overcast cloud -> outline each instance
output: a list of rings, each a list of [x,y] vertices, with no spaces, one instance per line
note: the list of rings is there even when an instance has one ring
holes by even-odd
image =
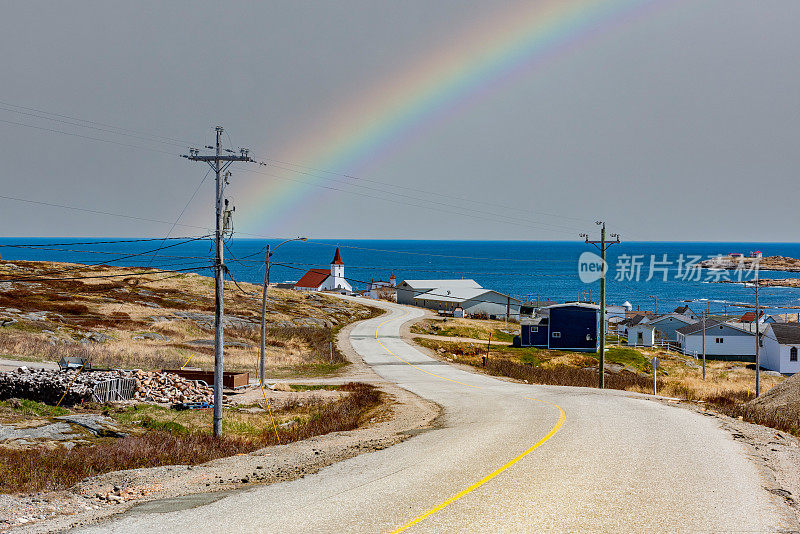
[[[800,3],[795,0],[660,0],[647,15],[612,28],[418,134],[367,171],[370,179],[436,192],[439,201],[464,205],[457,214],[334,192],[313,196],[314,205],[249,232],[267,236],[309,235],[318,238],[525,239],[573,239],[599,217],[629,240],[710,240],[797,241],[800,194],[798,136],[800,81]],[[477,26],[500,11],[518,9],[518,2],[411,1],[261,2],[3,2],[1,101],[203,144],[211,142],[214,124],[224,124],[234,146],[249,146],[261,156],[280,158],[282,148],[298,143],[355,96],[422,59],[457,36],[466,27]],[[116,140],[170,152],[163,154],[0,122],[0,150],[3,156],[3,195],[161,220],[175,220],[207,169],[177,157],[183,147],[115,136]],[[5,236],[159,236],[170,226],[0,199],[0,222]],[[207,179],[181,221],[205,227],[212,224],[212,181]],[[108,132],[77,128],[0,109],[0,119],[110,139]],[[228,192],[240,205],[266,176],[237,171]],[[568,227],[556,229],[485,219],[489,212]],[[585,219],[586,223],[532,212],[545,212]],[[197,234],[199,229],[179,228],[173,235]],[[452,196],[475,199],[486,204],[463,203]]]

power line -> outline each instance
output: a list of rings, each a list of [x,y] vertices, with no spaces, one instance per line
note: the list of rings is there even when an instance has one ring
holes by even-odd
[[[79,127],[112,134],[117,135],[130,137],[149,142],[156,142],[160,144],[174,144],[182,147],[187,146],[183,143],[175,143],[164,141],[157,141],[152,138],[133,134],[116,131],[108,128],[104,128],[96,126],[81,124],[67,120],[50,117],[35,113],[31,113],[7,108],[0,106],[0,111],[5,111],[22,115],[51,121],[66,125]]]
[[[120,131],[118,132],[111,132],[120,135],[126,135],[120,132],[127,132],[141,136],[146,136],[153,139],[160,139],[164,141],[170,141],[183,147],[196,145],[196,143],[188,141],[131,129],[96,121],[89,120],[67,115],[51,112],[37,108],[22,106],[3,101],[0,101],[0,105],[38,113],[85,123],[102,127],[110,128]],[[18,113],[22,112],[11,110],[6,110]]]
[[[572,233],[576,228],[530,220],[496,213],[484,210],[477,210],[463,206],[436,201],[373,188],[367,188],[398,197],[411,199],[420,202],[426,202],[432,205],[417,204],[404,200],[395,201],[394,199],[373,195],[359,191],[350,190],[323,184],[316,183],[251,169],[242,169],[247,171],[261,174],[283,180],[291,181],[315,187],[387,202],[397,202],[409,206],[467,217],[509,224],[517,224],[538,229],[545,228],[554,232]],[[466,211],[454,211],[450,209],[443,209],[437,206],[447,207]]]
[[[189,240],[196,238],[198,236],[183,236],[181,237],[167,237],[126,239],[107,240],[103,241],[79,242],[44,243],[42,244],[37,243],[13,244],[0,244],[0,247],[14,247],[29,248],[44,247],[67,246],[85,245],[108,244],[144,242],[153,241],[160,241],[165,239],[172,240],[188,239]]]
[[[144,146],[131,144],[113,140],[90,136],[72,132],[68,132],[61,130],[39,126],[32,125],[15,121],[0,119],[0,122],[7,124],[56,133],[91,140],[133,148],[165,154],[172,156],[177,156],[175,153]]]
[[[129,215],[92,209],[73,206],[49,202],[33,200],[5,195],[0,195],[0,198],[14,201],[72,210],[102,215],[118,217],[147,222],[153,222],[161,224],[175,224],[171,221],[168,221]],[[197,225],[183,224],[178,223],[176,226],[199,229],[208,231],[209,228]],[[153,240],[159,240],[162,238],[156,238]]]
[[[463,259],[487,261],[520,262],[548,262],[562,262],[575,263],[576,260],[535,259],[530,259],[495,257],[482,257],[429,253],[413,251],[408,251],[389,249],[385,249],[366,247],[362,247],[351,245],[341,245],[309,240],[308,243],[326,246],[360,250],[401,254],[423,256],[456,259]]]
[[[316,168],[294,163],[279,160],[271,158],[264,158],[266,162],[270,162],[302,168],[313,172],[329,174],[335,175],[354,180],[369,182],[399,189],[413,191],[440,196],[442,194],[431,191],[427,191],[422,189],[399,185],[381,181],[325,169]],[[465,197],[461,197],[449,195],[452,199],[483,205],[490,205],[506,209],[517,210],[517,208],[503,204],[489,202],[482,200],[475,200]],[[553,217],[572,220],[580,222],[586,222],[590,219],[567,216],[562,214],[551,213],[535,210],[531,210],[532,212]],[[302,172],[293,169],[272,165],[293,172]],[[302,171],[303,174],[313,175]]]
[[[338,179],[330,179],[336,182],[369,190],[418,201],[425,202],[435,205],[459,209],[465,209],[463,205],[452,204],[435,200],[413,196],[375,187],[352,183],[354,182]],[[579,228],[536,221],[531,219],[503,215],[503,217],[519,222],[529,222],[542,225],[570,230],[578,230]],[[485,205],[486,203],[449,196],[428,192],[420,189],[407,187],[401,187],[402,189],[407,190],[434,195],[438,197],[452,198],[456,200],[466,200],[469,202]],[[291,172],[302,174],[313,177],[314,175],[310,173],[293,169],[278,167]],[[505,206],[501,206],[505,209],[517,211],[517,209]],[[270,166],[263,162],[257,162],[263,166]],[[482,212],[496,214],[485,210],[479,210]],[[469,208],[473,213],[477,208]]]
[[[165,248],[170,248],[192,242],[206,239],[210,236],[204,236],[171,244],[166,246],[161,245],[157,249],[136,253],[127,254],[119,258],[115,258],[105,262],[94,264],[84,264],[80,266],[69,268],[50,271],[43,273],[46,275],[55,274],[79,270],[89,267],[95,267],[109,263],[142,256],[156,252],[157,252]],[[22,281],[27,280],[24,278],[11,281]],[[30,278],[30,280],[34,280],[36,278]]]

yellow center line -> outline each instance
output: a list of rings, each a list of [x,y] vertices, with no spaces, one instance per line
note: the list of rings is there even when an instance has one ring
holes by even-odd
[[[508,462],[458,493],[403,525],[392,531],[392,534],[400,533],[408,529],[480,487],[508,469],[545,443],[556,434],[563,424],[566,418],[564,410],[559,405],[528,396],[523,398],[552,406],[559,410],[559,417],[557,422],[546,435],[526,450]],[[380,327],[394,318],[390,318],[377,325],[375,332],[375,338],[384,350],[402,362],[426,374],[448,381],[474,388],[481,389],[483,387],[454,380],[425,370],[397,356],[380,341],[378,334]],[[401,318],[411,312],[406,312]]]

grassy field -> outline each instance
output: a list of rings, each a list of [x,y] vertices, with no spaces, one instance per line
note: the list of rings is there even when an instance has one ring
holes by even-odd
[[[505,325],[504,321],[454,318],[437,318],[435,319],[428,319],[415,323],[411,328],[412,333],[436,335],[447,337],[459,337],[475,339],[488,340],[491,333],[491,340],[511,342],[516,334],[504,331]],[[507,328],[513,332],[519,329],[514,323],[510,323]]]
[[[155,270],[101,266],[94,267],[44,262],[0,261],[0,282],[12,289],[0,292],[0,325],[0,356],[26,360],[57,360],[62,356],[90,357],[94,366],[152,369],[181,367],[190,359],[190,366],[210,369],[213,363],[213,279],[190,273],[169,275]],[[379,310],[326,295],[269,288],[266,345],[268,372],[276,378],[309,375],[314,376],[336,373],[347,362],[332,344],[337,330],[347,323],[379,314]],[[225,294],[226,315],[235,321],[225,327],[225,370],[254,372],[257,368],[261,309],[261,286],[245,283],[228,283]]]
[[[89,445],[77,446],[72,449],[39,447],[23,449],[0,448],[0,492],[34,492],[64,489],[87,477],[118,470],[170,465],[200,464],[217,458],[250,452],[279,442],[264,406],[239,406],[225,410],[223,438],[213,438],[210,433],[212,415],[210,410],[176,411],[154,405],[139,405],[134,407],[91,406],[77,409],[82,412],[102,413],[116,420],[131,435],[123,438],[98,438]],[[336,399],[285,403],[274,410],[281,444],[331,432],[351,430],[366,422],[382,402],[380,392],[368,384],[350,383],[338,388],[343,394]],[[14,402],[0,402],[0,420],[8,422],[34,414],[40,416],[55,414],[52,407],[30,401]],[[58,414],[69,413],[59,407]]]
[[[659,357],[658,380],[658,392],[662,395],[716,405],[737,405],[754,398],[754,368],[743,363],[708,360],[705,381],[698,361],[672,352],[624,347],[608,347],[606,354],[606,387],[644,393],[652,393],[652,368],[650,362],[653,356]],[[486,368],[491,373],[508,376],[535,383],[582,386],[596,386],[597,380],[598,356],[593,353],[580,353],[531,348],[515,348],[507,346],[493,346],[488,355]],[[416,337],[416,343],[435,351],[444,359],[483,368],[483,357],[487,355],[486,346],[467,342],[457,342]],[[761,373],[762,392],[765,392],[785,379]]]

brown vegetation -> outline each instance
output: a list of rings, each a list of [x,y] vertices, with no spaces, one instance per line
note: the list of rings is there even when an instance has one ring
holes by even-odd
[[[21,450],[0,449],[0,492],[25,492],[48,491],[66,488],[87,477],[111,471],[168,465],[196,465],[218,458],[253,451],[263,447],[277,444],[277,439],[271,426],[265,425],[259,433],[254,435],[229,435],[216,439],[206,432],[187,432],[179,424],[174,431],[152,430],[137,436],[131,436],[95,445],[76,447],[70,450],[41,448]],[[380,401],[380,392],[369,384],[351,383],[339,388],[349,393],[335,401],[318,405],[309,416],[296,424],[278,430],[281,443],[288,443],[331,432],[351,430],[358,427],[366,416]]]
[[[214,351],[208,343],[213,337],[213,280],[196,274],[175,274],[167,278],[163,272],[145,269],[53,263],[48,262],[0,261],[0,282],[12,280],[10,290],[0,291],[0,313],[17,322],[4,326],[0,338],[0,353],[17,359],[58,361],[62,356],[90,357],[94,367],[158,369],[180,367],[191,357],[191,366],[211,368]],[[313,295],[270,287],[267,314],[267,367],[270,374],[280,378],[306,372],[317,375],[335,372],[347,362],[335,348],[331,357],[330,345],[336,331],[323,325],[341,325],[376,313],[376,309],[318,294]],[[241,282],[237,285],[229,284],[225,296],[226,314],[242,326],[225,328],[226,353],[224,366],[231,371],[256,371],[259,352],[259,323],[261,312],[261,286]],[[64,278],[81,276],[119,277],[70,280]],[[13,308],[22,312],[6,312],[2,308]],[[314,322],[317,326],[305,326],[304,320]],[[29,312],[47,312],[28,317]],[[170,339],[157,338],[154,332]]]
[[[571,367],[562,365],[546,368],[515,362],[506,359],[488,358],[485,369],[492,374],[528,381],[529,383],[581,387],[596,387],[598,383],[598,372],[593,370]],[[639,388],[652,387],[652,379],[630,372],[622,372],[614,374],[606,373],[605,388],[627,390],[633,388]]]

